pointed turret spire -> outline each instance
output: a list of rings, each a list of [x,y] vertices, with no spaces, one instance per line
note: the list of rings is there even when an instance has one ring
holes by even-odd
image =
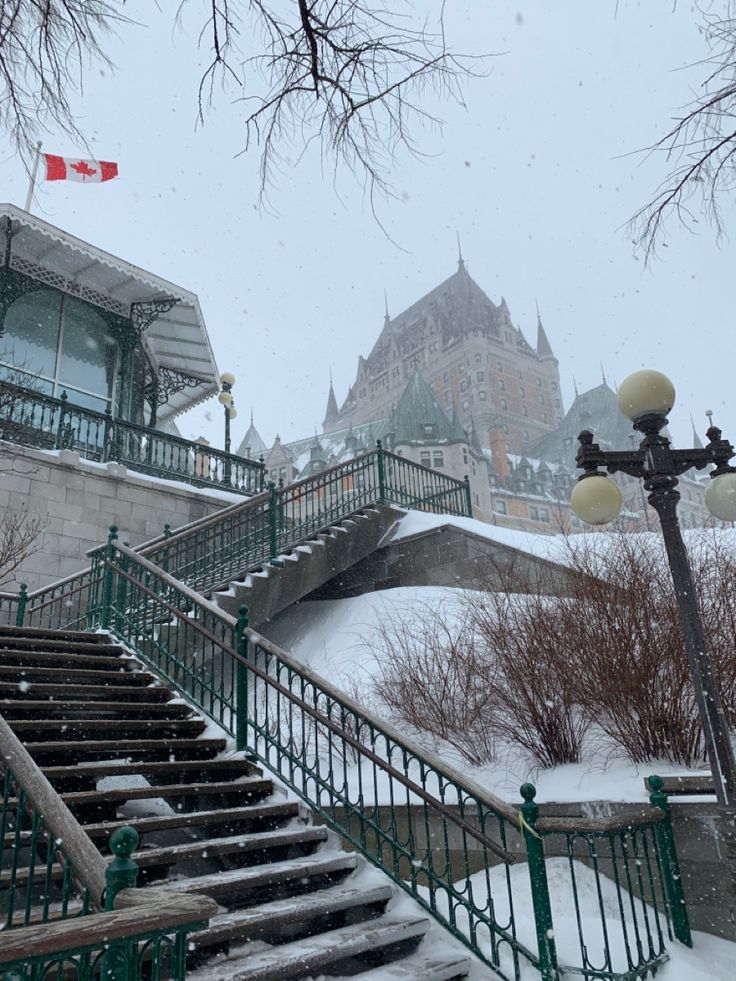
[[[461,242],[459,232],[456,232],[457,243],[458,249],[458,270],[465,270],[465,264],[462,252]]]
[[[579,392],[577,384],[577,382],[574,376],[573,377],[573,382],[575,397],[579,397]]]
[[[339,414],[333,384],[331,366],[330,369],[330,383],[326,410],[323,422],[323,431],[326,431],[328,426],[335,422]]]
[[[554,359],[556,360],[542,323],[538,305],[537,303],[537,317],[538,315],[536,352],[538,357],[542,359]]]
[[[384,318],[384,323],[387,324],[390,322],[390,318],[388,306],[387,292],[384,288],[385,313]]]
[[[701,439],[696,429],[695,422],[691,413],[690,417],[692,429],[693,441],[693,447],[699,449],[703,449],[703,444]]]
[[[603,386],[604,384],[607,388],[607,381],[603,364],[604,363],[600,362],[601,374]]]

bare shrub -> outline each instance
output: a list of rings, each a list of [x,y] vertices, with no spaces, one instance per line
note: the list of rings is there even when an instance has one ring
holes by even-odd
[[[635,762],[661,758],[693,767],[704,759],[704,744],[679,623],[675,595],[661,540],[657,537],[621,533],[602,536],[580,536],[568,539],[568,553],[575,575],[571,580],[571,600],[559,604],[559,644],[576,662],[572,689],[575,701],[589,712],[603,731]]]
[[[493,707],[493,726],[507,742],[520,746],[541,767],[580,762],[583,742],[592,722],[589,711],[575,703],[574,682],[578,666],[572,650],[563,641],[569,604],[538,593],[522,596],[496,591],[485,590],[469,595],[470,621],[485,655],[478,660],[481,684],[489,694]]]
[[[436,607],[426,603],[416,603],[403,615],[396,611],[387,611],[379,627],[377,637],[365,641],[379,664],[379,672],[374,681],[374,691],[397,718],[417,732],[425,732],[451,743],[471,765],[482,765],[495,757],[495,734],[490,694],[484,686],[483,675],[478,662],[482,655],[475,645],[467,608],[459,608],[460,617],[455,621],[446,607]]]

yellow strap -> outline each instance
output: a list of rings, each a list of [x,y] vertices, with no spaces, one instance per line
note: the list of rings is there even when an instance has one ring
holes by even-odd
[[[526,821],[522,811],[518,811],[518,821],[521,830],[529,833],[539,840],[543,840],[541,835],[537,833],[535,829]]]

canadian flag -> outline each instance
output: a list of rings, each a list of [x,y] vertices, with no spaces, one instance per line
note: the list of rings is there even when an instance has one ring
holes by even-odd
[[[57,155],[43,154],[46,167],[45,179],[49,181],[60,180],[68,180],[89,183],[108,181],[118,176],[118,166],[117,162],[89,160],[74,158],[65,158]]]

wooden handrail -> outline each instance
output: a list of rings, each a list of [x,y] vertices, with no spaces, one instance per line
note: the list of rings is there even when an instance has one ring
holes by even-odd
[[[0,965],[22,959],[48,955],[61,955],[84,948],[102,947],[110,942],[137,936],[149,935],[154,931],[169,932],[190,924],[206,922],[217,913],[217,902],[205,896],[170,892],[158,889],[125,889],[117,895],[114,910],[66,920],[35,925],[4,932],[0,952]]]
[[[2,716],[0,716],[0,755],[4,766],[11,769],[26,798],[43,817],[46,826],[56,840],[63,843],[63,852],[70,861],[76,876],[89,891],[93,905],[100,909],[106,885],[106,862],[62,799],[50,783]]]
[[[535,829],[540,832],[549,834],[556,833],[580,833],[605,834],[662,822],[666,817],[665,812],[658,808],[651,807],[638,810],[627,810],[607,818],[582,817],[578,816],[544,817],[539,818],[535,824]]]

